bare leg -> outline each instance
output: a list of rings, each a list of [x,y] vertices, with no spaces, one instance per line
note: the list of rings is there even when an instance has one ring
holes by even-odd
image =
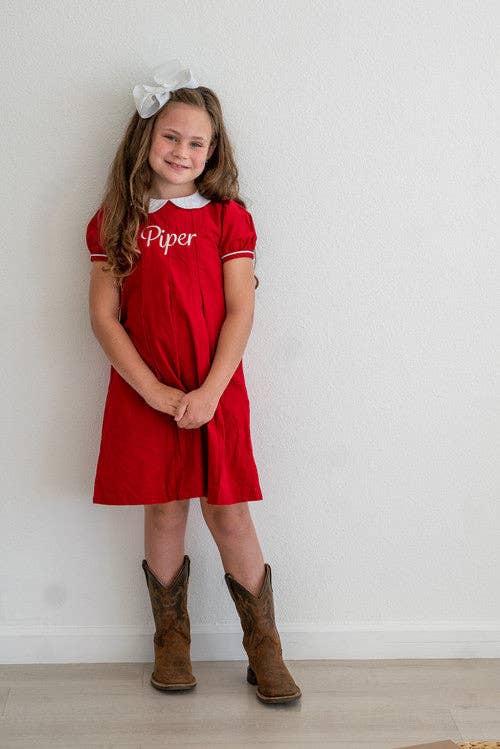
[[[245,587],[256,596],[260,591],[265,577],[264,560],[247,501],[225,506],[219,506],[209,505],[205,497],[201,497],[200,502],[203,517],[218,547],[225,572],[229,572]]]
[[[144,535],[145,557],[149,567],[164,585],[168,585],[174,578],[184,561],[185,547],[185,533],[190,504],[190,499],[150,505],[144,505]]]

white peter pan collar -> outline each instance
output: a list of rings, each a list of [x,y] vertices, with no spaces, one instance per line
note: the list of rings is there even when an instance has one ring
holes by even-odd
[[[189,209],[196,208],[200,208],[211,202],[210,200],[204,197],[197,191],[190,195],[181,197],[166,199],[150,198],[149,207],[149,213],[157,211],[170,200],[175,205],[179,207]]]

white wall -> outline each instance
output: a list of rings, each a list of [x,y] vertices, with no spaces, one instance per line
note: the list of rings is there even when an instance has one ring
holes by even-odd
[[[220,95],[238,159],[241,190],[259,233],[256,272],[259,278],[254,328],[243,359],[252,412],[252,437],[265,500],[251,507],[265,557],[272,567],[276,610],[286,658],[500,656],[498,313],[498,49],[499,9],[495,2],[319,2],[116,2],[83,4],[59,1],[7,3],[7,33],[0,51],[3,166],[2,386],[5,442],[1,508],[0,661],[151,660],[153,623],[143,573],[143,508],[92,506],[91,497],[109,365],[89,326],[87,300],[90,263],[84,237],[85,225],[98,204],[109,165],[133,106],[131,87],[162,60],[177,56]],[[223,578],[222,564],[196,500],[192,502],[186,542],[192,563],[189,596],[194,658],[244,658],[238,619]]]

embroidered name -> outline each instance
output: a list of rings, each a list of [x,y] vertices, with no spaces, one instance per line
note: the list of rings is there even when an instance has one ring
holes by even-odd
[[[164,229],[156,225],[150,225],[148,224],[142,231],[140,235],[142,239],[146,240],[146,246],[149,247],[153,242],[157,242],[164,251],[165,256],[168,252],[168,248],[174,245],[190,246],[192,239],[198,235],[195,233],[183,233],[177,234],[173,233],[169,233]]]

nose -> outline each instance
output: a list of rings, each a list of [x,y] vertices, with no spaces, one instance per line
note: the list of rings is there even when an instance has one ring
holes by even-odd
[[[187,158],[185,154],[185,148],[186,147],[179,143],[175,145],[174,152],[175,157],[183,160]]]

